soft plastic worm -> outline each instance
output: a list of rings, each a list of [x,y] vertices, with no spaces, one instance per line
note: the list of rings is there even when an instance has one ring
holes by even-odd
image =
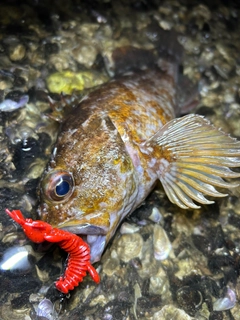
[[[81,282],[82,282],[88,271],[92,278],[96,283],[100,283],[100,278],[97,272],[90,262],[90,249],[87,243],[83,241],[80,237],[76,235],[66,231],[60,229],[54,228],[49,224],[40,220],[33,221],[32,219],[25,219],[20,210],[15,210],[11,211],[8,209],[6,209],[6,213],[15,221],[22,226],[24,232],[29,239],[34,242],[39,243],[45,241],[57,243],[59,246],[69,254],[68,258],[67,265],[64,275],[55,283],[57,289],[63,293],[67,294],[71,290],[75,288]]]

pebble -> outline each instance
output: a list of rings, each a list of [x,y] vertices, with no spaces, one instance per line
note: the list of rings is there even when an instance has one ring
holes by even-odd
[[[16,110],[24,106],[28,103],[29,99],[29,96],[27,95],[23,95],[25,96],[22,96],[18,102],[17,102],[13,100],[7,99],[1,102],[0,105],[0,111],[5,112],[11,112]]]
[[[3,271],[17,272],[24,271],[29,271],[32,267],[33,269],[33,263],[30,262],[29,258],[29,254],[33,251],[31,246],[14,246],[9,248],[3,253],[3,254],[0,261],[0,270]]]
[[[219,299],[214,302],[213,306],[213,310],[216,311],[221,311],[228,310],[232,309],[235,305],[237,301],[237,299],[235,291],[229,288],[227,288],[226,292],[224,297]]]
[[[156,275],[150,277],[150,279],[149,292],[153,294],[157,294],[161,295],[163,300],[166,300],[172,297],[169,295],[169,291],[170,287],[167,275],[166,274],[166,273],[162,267],[161,266],[156,274]]]
[[[166,233],[164,229],[159,225],[155,224],[154,226],[153,233],[153,239],[154,253],[155,259],[159,260],[163,260],[167,259],[172,249],[172,246],[167,234]]]
[[[160,223],[160,222],[162,219],[163,218],[161,213],[157,207],[153,207],[151,214],[149,217],[149,219],[156,223]]]
[[[164,320],[168,319],[181,320],[195,320],[186,313],[180,309],[177,308],[171,305],[165,305],[161,310],[155,313],[154,314],[152,320]]]
[[[137,226],[126,222],[125,222],[121,225],[120,232],[122,234],[131,234],[135,233],[139,231],[140,227]]]
[[[110,257],[110,258],[107,259],[103,264],[103,272],[109,276],[109,277],[116,273],[120,266],[120,262],[119,259]]]
[[[79,46],[73,49],[72,53],[75,60],[79,63],[83,65],[87,68],[91,68],[91,67],[96,59],[96,57],[98,53],[97,47],[92,45],[87,43],[83,43]]]
[[[129,262],[132,259],[137,257],[141,257],[142,250],[143,244],[143,240],[140,234],[132,233],[134,234],[124,234],[119,240],[117,251],[117,252],[119,259],[125,262]]]
[[[26,52],[26,49],[24,45],[22,44],[17,44],[17,45],[10,47],[9,52],[9,56],[11,60],[15,62],[18,61],[22,60],[25,56]]]
[[[48,299],[43,299],[39,304],[37,308],[37,313],[35,314],[39,317],[44,317],[44,319],[49,320],[57,320],[58,318],[57,314],[55,310],[52,302]]]

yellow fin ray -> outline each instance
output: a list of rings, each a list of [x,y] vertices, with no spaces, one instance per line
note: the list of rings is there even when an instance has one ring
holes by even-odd
[[[205,165],[204,168],[204,173],[208,174],[212,174],[220,177],[231,178],[235,178],[239,177],[239,173],[235,172],[234,172],[227,167],[221,167],[214,165]],[[195,163],[188,163],[184,162],[182,163],[178,162],[178,168],[183,170],[186,169],[195,171],[200,172],[202,171],[202,166],[204,166],[200,163],[199,165]]]
[[[204,167],[204,172],[186,169],[181,170],[181,175],[184,175],[187,179],[189,178],[187,177],[195,179],[194,178],[201,180],[203,182],[208,183],[212,185],[224,188],[230,188],[234,186],[238,186],[238,184],[229,183],[223,180],[219,175],[213,174],[213,172],[207,173],[206,167]]]
[[[216,197],[222,197],[228,194],[218,192],[214,187],[229,188],[238,186],[240,184],[227,182],[223,179],[235,178],[240,177],[240,173],[234,172],[228,168],[233,167],[240,167],[240,142],[214,127],[208,120],[201,116],[197,115],[188,115],[184,117],[170,121],[151,138],[142,145],[149,150],[153,150],[152,155],[157,154],[161,156],[157,159],[156,170],[159,178],[171,202],[172,202],[183,208],[199,208],[192,200],[204,204],[214,203],[203,196],[206,195]]]
[[[167,181],[167,179],[163,181],[162,182],[163,186],[168,197],[171,202],[176,204],[180,207],[184,209],[186,209],[190,207],[193,208],[199,208],[185,192],[175,184],[170,181]]]

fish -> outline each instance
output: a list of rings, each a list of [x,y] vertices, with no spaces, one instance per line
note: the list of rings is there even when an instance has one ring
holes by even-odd
[[[205,196],[222,197],[228,195],[216,189],[238,187],[238,182],[230,182],[226,180],[240,177],[239,173],[232,171],[231,168],[240,167],[240,142],[226,133],[215,127],[203,116],[193,114],[177,117],[177,99],[176,70],[171,63],[166,64],[164,69],[161,62],[159,67],[142,70],[128,70],[96,88],[81,99],[78,106],[72,109],[63,123],[50,160],[40,181],[38,214],[40,218],[55,227],[67,230],[84,238],[91,248],[91,263],[99,261],[108,243],[115,233],[121,221],[139,207],[160,180],[168,198],[174,204],[183,209],[196,209],[203,205],[215,202]]]

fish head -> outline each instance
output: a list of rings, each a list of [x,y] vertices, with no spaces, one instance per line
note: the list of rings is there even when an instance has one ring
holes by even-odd
[[[88,243],[91,249],[91,263],[99,260],[106,245],[113,235],[122,218],[130,211],[135,201],[137,190],[137,178],[132,161],[127,151],[124,143],[116,128],[108,116],[98,115],[88,120],[77,129],[71,130],[66,126],[59,136],[52,158],[45,171],[40,182],[39,191],[40,202],[38,212],[40,218],[55,227],[60,228],[79,235]]]

